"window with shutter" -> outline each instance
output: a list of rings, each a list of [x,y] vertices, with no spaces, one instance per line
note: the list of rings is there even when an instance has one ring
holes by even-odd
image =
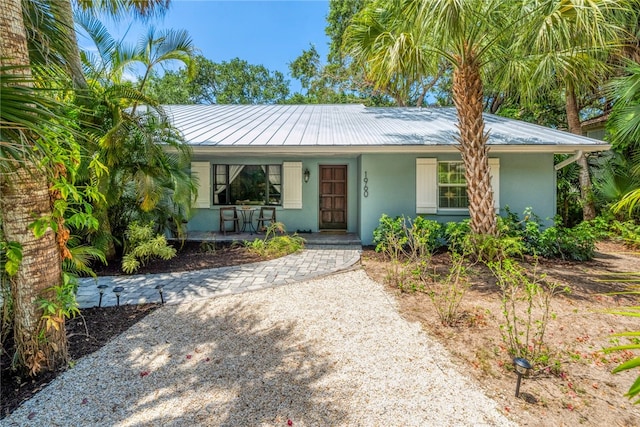
[[[500,159],[496,158],[490,158],[489,163],[491,179],[491,186],[493,190],[494,206],[496,212],[499,212],[500,208],[500,180],[499,176],[500,172]]]
[[[439,209],[468,209],[467,185],[464,173],[464,164],[459,161],[438,162],[436,158],[417,158],[416,163],[416,214],[432,214],[437,213]],[[498,212],[500,208],[500,161],[496,158],[490,158],[489,163],[495,210]]]

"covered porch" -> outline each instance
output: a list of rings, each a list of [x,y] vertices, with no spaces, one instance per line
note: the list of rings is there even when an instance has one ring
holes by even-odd
[[[361,240],[356,233],[338,232],[315,232],[311,233],[299,233],[298,235],[306,240],[306,245],[338,245],[342,246],[349,245],[362,245]],[[226,235],[218,232],[200,231],[189,231],[185,240],[192,241],[218,242],[251,241],[257,238],[260,239],[264,238],[264,233],[260,233],[238,232],[240,233],[227,232]]]

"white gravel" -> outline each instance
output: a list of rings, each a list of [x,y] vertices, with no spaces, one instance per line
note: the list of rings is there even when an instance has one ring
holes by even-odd
[[[496,403],[484,395],[473,382],[456,371],[446,351],[416,325],[401,318],[393,301],[380,285],[370,280],[362,270],[342,273],[311,281],[191,303],[162,307],[94,354],[84,358],[3,421],[2,425],[67,426],[287,426],[290,419],[293,426],[398,426],[513,425],[496,408]]]

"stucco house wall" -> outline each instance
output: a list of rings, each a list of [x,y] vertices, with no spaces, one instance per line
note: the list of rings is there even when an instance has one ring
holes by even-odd
[[[369,108],[359,105],[193,105],[164,107],[175,125],[193,149],[192,173],[202,178],[201,199],[187,227],[191,231],[219,231],[219,206],[212,203],[213,164],[242,165],[282,165],[282,172],[283,203],[276,207],[277,220],[284,223],[288,231],[309,230],[320,231],[320,165],[345,165],[347,173],[346,231],[358,234],[363,244],[371,244],[373,232],[382,214],[414,217],[419,214],[441,222],[458,221],[468,217],[467,209],[443,209],[437,206],[438,162],[460,162],[461,158],[457,146],[457,116],[454,108]],[[572,154],[607,150],[610,146],[600,141],[526,123],[485,114],[493,186],[499,203],[495,210],[503,215],[505,205],[518,214],[530,207],[541,218],[550,220],[555,215],[556,189],[555,153]],[[286,196],[295,193],[295,203],[284,203]],[[304,170],[310,172],[308,182],[303,182]]]

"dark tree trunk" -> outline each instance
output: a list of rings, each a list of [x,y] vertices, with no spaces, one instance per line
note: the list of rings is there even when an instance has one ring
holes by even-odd
[[[583,220],[591,220],[595,218],[596,214],[592,191],[592,185],[589,171],[589,167],[586,155],[584,153],[577,161],[580,167],[579,179],[581,196],[581,203],[583,207]],[[568,82],[566,92],[566,111],[569,130],[572,134],[582,135],[581,123],[579,116],[579,108],[574,88],[572,84]]]
[[[84,75],[80,53],[78,46],[72,9],[71,0],[57,0],[55,9],[56,13],[56,19],[62,24],[66,31],[63,35],[68,39],[66,44],[68,49],[67,56],[68,71],[72,78],[74,88],[82,96],[82,100],[85,99],[88,88],[88,84]]]

